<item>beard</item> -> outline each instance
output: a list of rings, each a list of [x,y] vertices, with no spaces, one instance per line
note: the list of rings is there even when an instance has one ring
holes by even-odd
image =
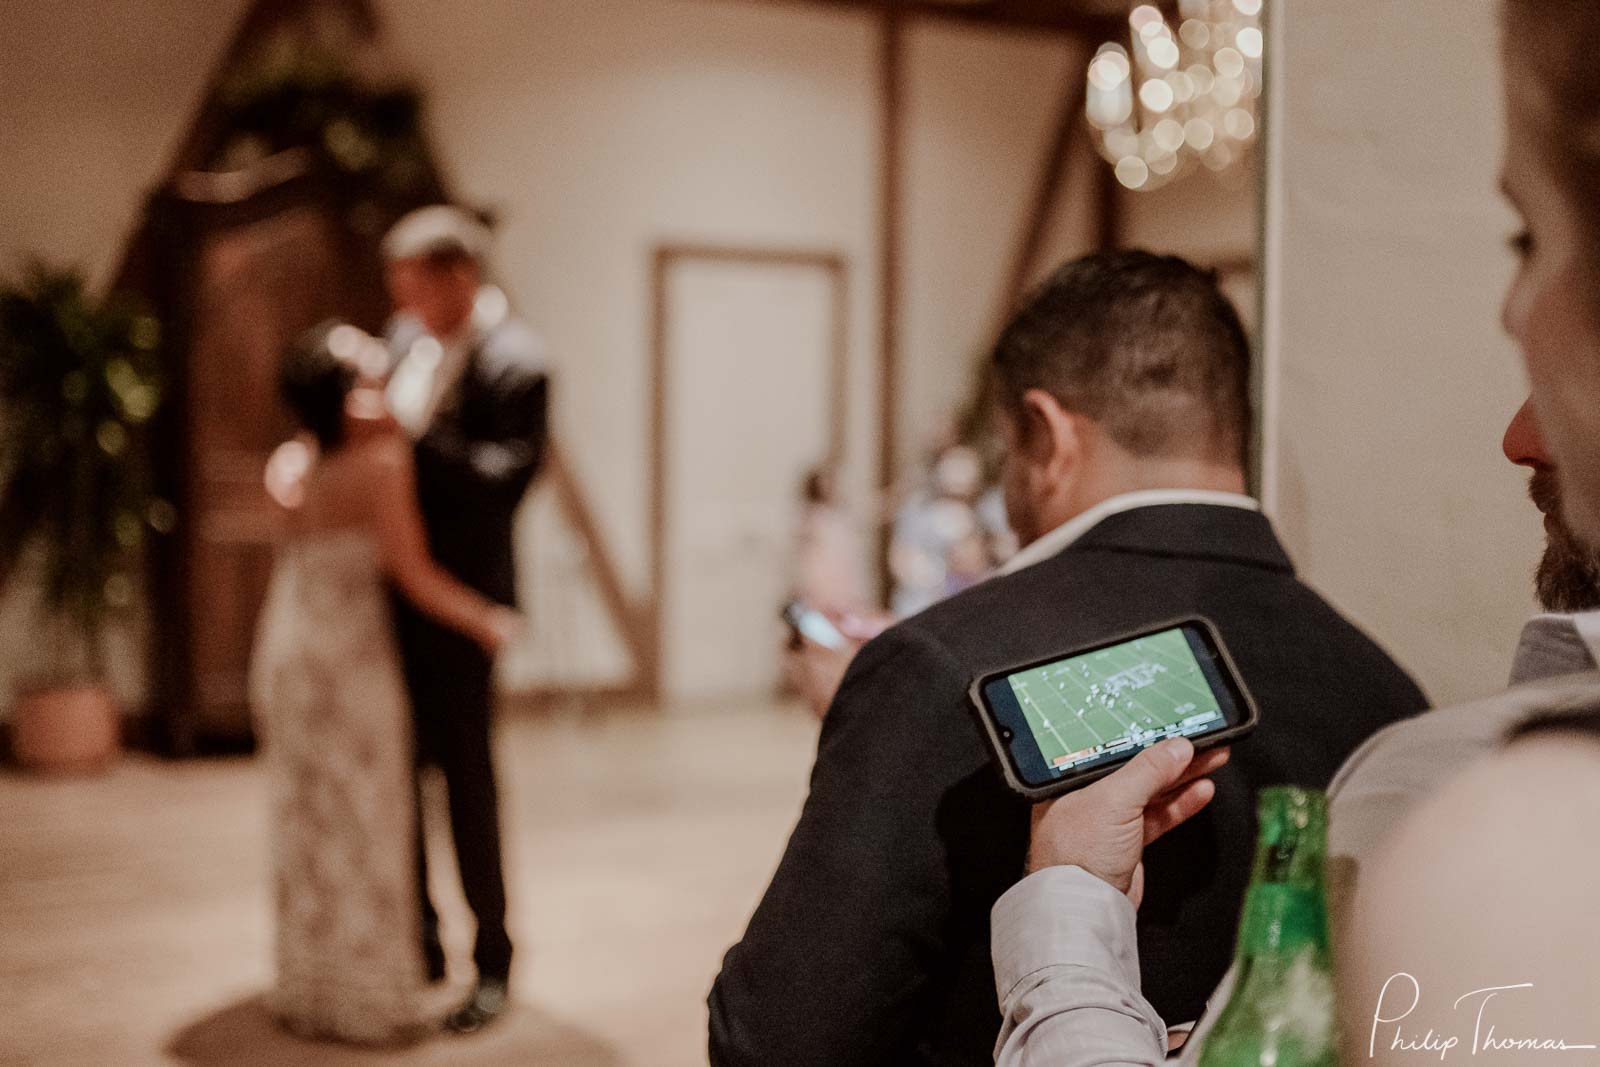
[[[1530,479],[1529,494],[1535,504],[1547,517],[1547,540],[1545,552],[1536,570],[1535,581],[1537,599],[1544,609],[1551,612],[1574,613],[1600,608],[1600,552],[1581,543],[1566,524],[1562,516],[1559,492],[1554,471],[1538,470]]]

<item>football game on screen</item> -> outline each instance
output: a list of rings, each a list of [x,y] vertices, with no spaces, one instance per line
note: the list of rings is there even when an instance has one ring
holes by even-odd
[[[1011,675],[1007,680],[1046,766],[1057,775],[1129,749],[1150,745],[1168,737],[1199,734],[1225,725],[1226,717],[1182,628],[1176,628]]]

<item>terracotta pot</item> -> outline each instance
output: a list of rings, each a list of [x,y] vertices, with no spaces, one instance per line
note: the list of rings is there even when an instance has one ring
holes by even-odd
[[[103,686],[84,684],[26,690],[20,693],[13,709],[12,748],[17,763],[28,769],[47,774],[80,774],[104,771],[114,764],[120,752],[120,716],[117,702]]]

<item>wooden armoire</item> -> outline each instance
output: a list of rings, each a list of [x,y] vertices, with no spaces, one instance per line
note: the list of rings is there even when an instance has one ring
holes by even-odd
[[[293,151],[270,157],[251,170],[218,176],[193,171],[173,178],[152,199],[150,221],[158,236],[149,275],[165,330],[166,402],[155,437],[159,491],[174,503],[179,525],[157,549],[152,580],[151,702],[161,746],[176,754],[249,747],[253,741],[246,683],[256,620],[266,588],[279,527],[277,515],[266,494],[263,475],[268,456],[291,432],[275,383],[280,356],[299,333],[335,315],[372,331],[381,328],[386,306],[376,240],[386,219],[371,219],[372,203],[349,186],[348,177],[327,172],[311,154]]]

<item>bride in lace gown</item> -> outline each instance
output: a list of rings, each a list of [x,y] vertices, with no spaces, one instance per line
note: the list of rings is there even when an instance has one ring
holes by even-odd
[[[303,476],[292,481],[293,504],[258,628],[250,685],[271,784],[277,978],[268,1003],[283,1024],[301,1035],[371,1044],[405,1042],[432,1028],[420,1005],[424,982],[413,824],[415,816],[411,718],[390,616],[390,585],[424,612],[495,651],[516,626],[517,616],[457,582],[431,559],[415,501],[409,444],[388,417],[376,382],[362,378],[357,357],[374,341],[347,325],[320,328],[287,355],[282,371],[283,394],[302,429],[318,445],[301,453],[311,460]]]

